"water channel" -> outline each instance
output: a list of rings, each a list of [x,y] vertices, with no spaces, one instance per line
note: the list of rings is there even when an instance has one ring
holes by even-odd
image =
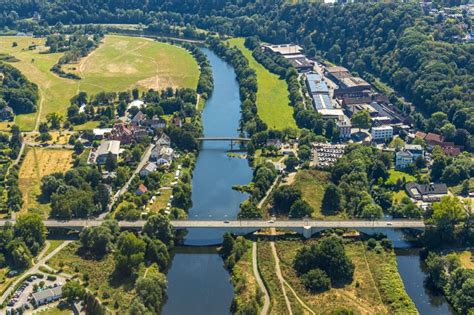
[[[216,252],[215,247],[182,247],[177,250],[168,274],[168,299],[161,312],[166,315],[187,314],[199,315],[228,314],[233,295],[233,291],[228,272],[224,269],[222,260]],[[194,170],[192,184],[192,197],[193,205],[189,212],[189,217],[193,219],[215,220],[234,219],[238,213],[239,205],[247,196],[232,189],[233,185],[250,183],[252,172],[246,160],[227,157],[227,151],[230,147],[226,142],[209,142],[203,144]],[[233,68],[207,48],[202,48],[212,66],[214,81],[214,91],[206,103],[202,117],[205,136],[238,136],[238,128],[240,116],[240,105],[239,88]],[[397,255],[398,269],[407,292],[421,314],[437,315],[455,314],[443,296],[434,295],[424,287],[423,283],[426,276],[423,271],[418,252],[412,249],[413,245],[404,239],[402,231],[384,230],[395,246]],[[185,245],[214,245],[220,242],[223,231],[209,230],[190,230],[186,237]]]

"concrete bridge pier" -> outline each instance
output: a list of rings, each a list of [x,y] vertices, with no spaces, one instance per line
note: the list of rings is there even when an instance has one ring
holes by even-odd
[[[309,239],[311,238],[313,233],[312,232],[312,227],[309,225],[305,225],[303,228],[303,234],[304,238]]]

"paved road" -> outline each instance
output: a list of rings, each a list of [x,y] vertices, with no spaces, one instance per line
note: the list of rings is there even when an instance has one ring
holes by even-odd
[[[387,228],[391,229],[412,228],[425,228],[424,222],[420,220],[379,220],[375,221],[361,220],[344,220],[332,221],[310,220],[278,220],[274,221],[254,220],[236,220],[230,221],[206,220],[172,220],[171,223],[174,227],[179,229],[186,228],[252,228],[260,229],[267,228],[303,228],[307,227],[316,228]],[[94,219],[90,220],[71,220],[67,221],[55,220],[43,220],[45,226],[51,228],[81,228],[89,226],[99,226],[103,220],[99,219]],[[137,221],[120,221],[119,226],[123,228],[140,228],[144,226],[146,220],[139,220]],[[0,226],[2,226],[7,222],[15,223],[15,220],[0,220]]]
[[[252,250],[252,256],[253,272],[256,279],[257,283],[261,290],[264,294],[264,303],[260,314],[262,315],[266,315],[268,312],[270,304],[270,297],[266,287],[265,286],[261,277],[258,269],[257,254],[257,243],[253,241]]]
[[[109,213],[113,206],[116,201],[126,192],[127,192],[129,187],[131,183],[135,177],[145,165],[149,160],[153,147],[154,149],[154,144],[150,144],[143,155],[141,160],[134,171],[132,175],[122,188],[113,196],[110,202],[108,207],[108,211],[104,212],[99,215],[99,219],[104,219],[107,214]]]
[[[18,279],[13,282],[0,298],[0,303],[1,305],[10,294],[15,286],[28,275],[34,274],[39,272],[39,268],[40,266],[44,266],[47,261],[61,250],[71,242],[72,241],[65,241],[50,253],[46,256],[42,258],[29,269],[24,273],[18,277]],[[46,251],[48,247],[45,247],[39,256],[41,257]]]

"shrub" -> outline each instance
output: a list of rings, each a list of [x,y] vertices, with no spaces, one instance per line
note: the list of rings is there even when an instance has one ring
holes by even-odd
[[[331,280],[325,272],[320,269],[316,268],[311,270],[302,276],[301,280],[306,289],[311,292],[319,292],[324,291],[329,289],[331,285]]]

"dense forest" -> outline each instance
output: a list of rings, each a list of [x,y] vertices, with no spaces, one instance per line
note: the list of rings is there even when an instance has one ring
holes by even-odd
[[[36,111],[36,107],[38,99],[38,89],[36,85],[27,80],[25,76],[17,69],[0,61],[0,109],[6,106],[10,106],[16,114],[29,113]]]
[[[35,12],[40,13],[42,19],[48,23],[141,23],[149,26],[163,23],[188,29],[196,27],[234,36],[258,36],[262,40],[273,43],[295,42],[303,45],[307,54],[311,56],[319,56],[338,64],[342,64],[370,81],[380,79],[395,88],[397,92],[416,105],[417,109],[427,116],[436,112],[443,112],[448,115],[441,126],[432,125],[418,113],[413,114],[418,128],[438,133],[446,123],[464,132],[474,133],[474,110],[472,104],[474,100],[474,45],[447,42],[440,39],[437,17],[425,16],[417,3],[391,4],[355,3],[346,6],[303,3],[292,5],[282,0],[263,1],[259,0],[217,0],[211,1],[179,0],[131,1],[73,1],[69,0],[41,1],[24,0],[15,2],[0,0],[0,7],[4,8],[4,13],[0,15],[0,26],[24,28],[34,31],[35,27],[29,26],[21,18],[33,16]],[[458,5],[456,1],[437,1],[435,5]]]

